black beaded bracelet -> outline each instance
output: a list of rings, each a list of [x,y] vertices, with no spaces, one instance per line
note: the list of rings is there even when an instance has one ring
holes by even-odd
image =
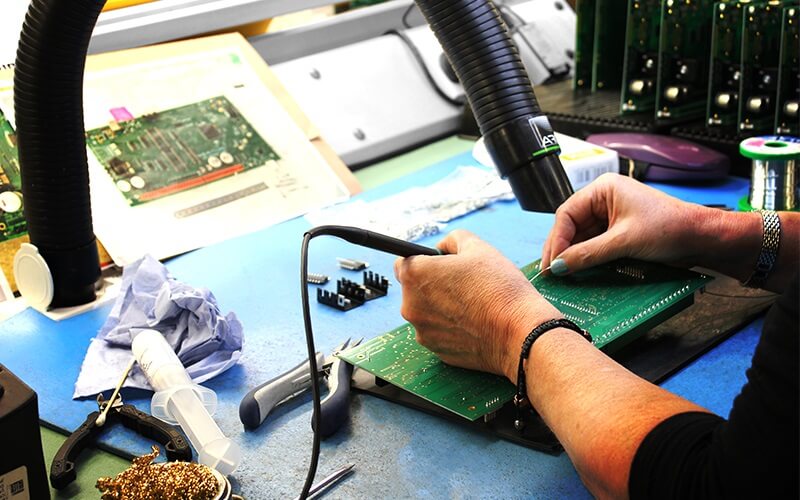
[[[530,352],[535,341],[548,331],[557,328],[564,328],[572,330],[579,334],[591,343],[592,339],[591,335],[586,331],[573,322],[565,318],[549,320],[539,325],[530,332],[523,343],[518,367],[517,392],[514,398],[514,403],[517,409],[517,418],[514,423],[516,429],[522,431],[524,428],[524,422],[522,418],[522,409],[527,401],[526,385],[524,367],[524,360],[528,358]]]

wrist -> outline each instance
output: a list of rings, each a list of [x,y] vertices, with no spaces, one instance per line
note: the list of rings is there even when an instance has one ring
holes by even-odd
[[[522,431],[525,426],[525,407],[532,403],[527,389],[528,383],[526,368],[531,352],[540,339],[552,332],[567,330],[577,334],[591,345],[592,339],[588,332],[569,319],[562,318],[548,320],[533,328],[523,341],[517,366],[516,391],[513,401],[516,408],[516,418],[514,424],[516,429]]]
[[[520,353],[524,342],[533,329],[546,321],[564,318],[564,315],[553,306],[539,296],[537,300],[533,301],[517,315],[509,328],[508,333],[505,337],[506,341],[503,351],[502,372],[512,383],[517,383],[517,376]]]
[[[695,265],[719,271],[727,275],[743,281],[748,278],[754,267],[761,248],[763,228],[763,223],[761,215],[755,212],[730,212],[704,207],[698,207],[702,209],[699,219],[697,237],[693,239],[696,254]]]

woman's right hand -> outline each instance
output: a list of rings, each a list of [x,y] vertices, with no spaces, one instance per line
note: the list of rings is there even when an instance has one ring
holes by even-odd
[[[723,212],[678,200],[628,177],[615,174],[605,174],[573,195],[557,210],[555,223],[545,243],[542,255],[543,268],[552,265],[551,272],[557,275],[572,273],[623,257],[686,266],[696,265],[708,242],[698,241],[697,229],[703,221]]]

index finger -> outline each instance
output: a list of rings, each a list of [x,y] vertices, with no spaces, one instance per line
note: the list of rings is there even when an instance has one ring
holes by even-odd
[[[596,208],[604,203],[597,203],[605,198],[603,188],[590,185],[574,194],[557,210],[554,224],[543,247],[548,252],[542,255],[542,267],[546,268],[556,257],[573,244],[577,234],[581,231],[595,225],[600,217],[597,212]],[[605,210],[602,210],[604,216]]]

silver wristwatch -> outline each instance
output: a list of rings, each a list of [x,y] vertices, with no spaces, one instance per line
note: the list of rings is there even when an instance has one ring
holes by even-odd
[[[745,286],[755,288],[763,287],[777,260],[781,234],[781,226],[780,219],[777,212],[769,210],[760,210],[763,221],[763,236],[761,249],[755,269],[752,275],[744,284]]]

